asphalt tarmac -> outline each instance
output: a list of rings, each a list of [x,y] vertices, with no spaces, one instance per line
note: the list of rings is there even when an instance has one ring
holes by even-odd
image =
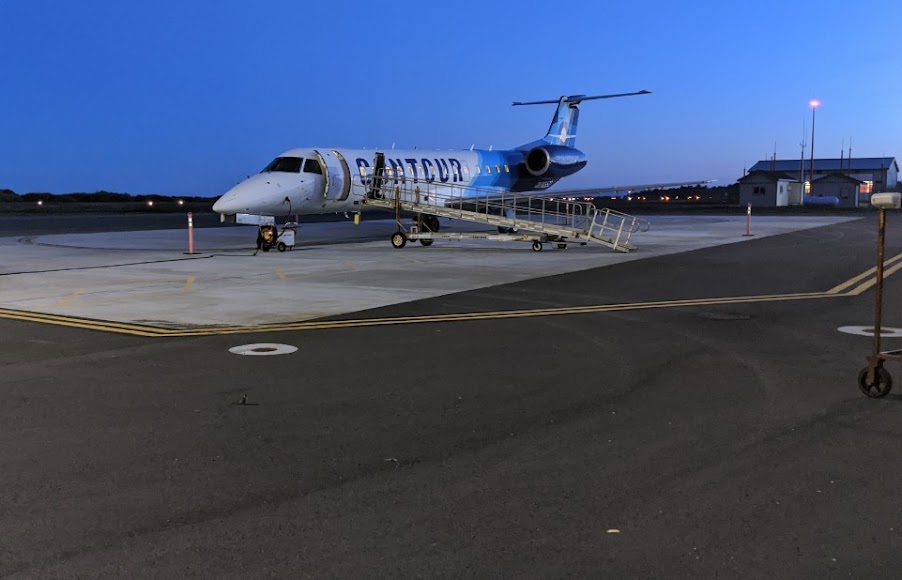
[[[859,220],[738,243],[473,290],[339,316],[332,319],[420,319],[412,323],[337,326],[257,334],[152,339],[0,318],[0,466],[0,576],[7,577],[519,577],[896,577],[902,563],[902,513],[894,489],[902,474],[902,398],[868,399],[858,391],[856,377],[871,349],[871,338],[838,332],[843,325],[872,325],[874,301],[866,273],[876,259],[876,213]],[[283,356],[236,356],[227,349],[249,343],[281,343],[299,349]],[[899,277],[887,278],[884,326],[901,326]],[[902,232],[892,215],[886,257],[902,254]],[[884,339],[886,348],[899,348],[897,339]]]

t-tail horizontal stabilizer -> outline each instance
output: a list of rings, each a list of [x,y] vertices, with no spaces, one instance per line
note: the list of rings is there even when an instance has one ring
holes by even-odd
[[[517,101],[513,102],[513,106],[547,104],[561,104],[565,103],[569,105],[578,105],[581,101],[603,99],[650,94],[652,91],[643,90],[638,92],[615,94],[601,95],[591,96],[581,95],[563,96],[555,100],[549,100],[526,102],[521,102]]]
[[[525,102],[513,102],[513,106],[548,104],[559,104],[546,136],[542,139],[549,144],[574,147],[579,115],[579,110],[578,106],[581,102],[589,100],[603,99],[650,94],[650,91],[644,90],[638,92],[590,96],[582,95],[561,96],[558,100],[549,100]]]

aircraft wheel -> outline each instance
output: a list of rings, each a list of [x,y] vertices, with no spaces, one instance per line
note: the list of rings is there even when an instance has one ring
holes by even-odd
[[[437,216],[423,216],[422,221],[423,225],[430,231],[434,233],[439,231],[440,227],[440,222]]]
[[[859,389],[867,396],[873,398],[881,398],[887,395],[890,391],[892,387],[892,379],[890,373],[881,366],[876,366],[874,370],[874,384],[867,384],[868,367],[863,368],[859,374],[858,379]]]
[[[563,250],[567,249],[568,245],[569,244],[563,243],[557,243],[557,248]]]
[[[279,252],[283,252],[285,251],[287,247],[285,243],[283,242],[278,242],[277,247],[277,248]]]
[[[536,241],[534,241],[532,245],[532,247],[533,251],[538,252],[542,251],[543,247],[543,246],[540,242]]]
[[[433,239],[420,239],[419,241],[422,245],[427,247],[432,245],[434,241]]]
[[[407,240],[407,236],[403,232],[399,231],[392,235],[391,239],[391,243],[393,247],[399,249],[403,248],[406,244]]]

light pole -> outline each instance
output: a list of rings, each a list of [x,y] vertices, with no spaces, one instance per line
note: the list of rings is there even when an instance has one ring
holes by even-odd
[[[809,195],[813,194],[814,168],[814,152],[815,118],[816,108],[820,105],[820,101],[816,99],[812,99],[809,103],[812,110],[812,130],[811,141],[809,177]]]

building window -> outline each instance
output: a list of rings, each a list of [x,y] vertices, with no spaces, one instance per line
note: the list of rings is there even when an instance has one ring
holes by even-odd
[[[806,195],[811,193],[811,185],[810,181],[805,181],[804,184],[804,192]]]
[[[753,195],[765,195],[766,193],[766,188],[763,186],[756,186],[754,187],[753,188]]]
[[[864,194],[873,194],[873,181],[865,181],[860,184],[859,189],[859,193]]]

